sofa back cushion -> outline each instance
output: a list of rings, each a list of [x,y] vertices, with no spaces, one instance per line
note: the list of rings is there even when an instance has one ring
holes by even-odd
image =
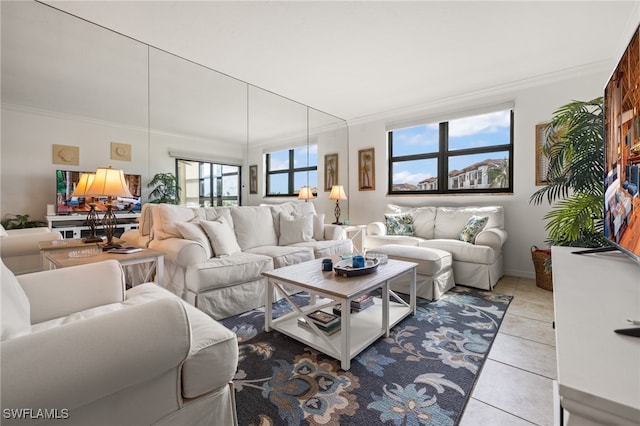
[[[487,207],[438,207],[436,212],[434,234],[434,238],[439,239],[458,239],[460,233],[463,229],[470,218],[475,215],[489,218],[483,229],[496,228],[504,228],[503,208],[500,206],[489,206]]]
[[[176,222],[189,222],[197,216],[193,208],[167,204],[159,204],[158,206],[152,209],[153,231],[154,239],[182,238],[182,235],[176,226]]]
[[[280,233],[278,241],[278,245],[284,246],[302,242],[313,241],[314,228],[313,224],[314,220],[314,215],[310,214],[299,216],[292,216],[282,212],[279,216]]]
[[[214,255],[211,244],[208,237],[200,223],[200,221],[195,221],[193,222],[177,222],[176,226],[182,236],[182,238],[193,241],[199,244],[204,248],[207,259],[210,259]]]
[[[421,238],[430,239],[434,239],[434,234],[436,211],[436,207],[430,206],[428,207],[419,207],[412,210],[414,229],[414,235]]]
[[[24,291],[13,273],[0,260],[1,268],[0,282],[1,288],[0,296],[1,302],[1,333],[0,340],[2,341],[17,337],[24,334],[28,334],[31,330],[30,309],[30,303]]]
[[[237,242],[243,251],[251,248],[269,245],[277,246],[278,242],[278,238],[275,229],[271,209],[270,207],[262,206],[244,206],[240,207],[235,207],[231,209],[234,230],[237,238]]]

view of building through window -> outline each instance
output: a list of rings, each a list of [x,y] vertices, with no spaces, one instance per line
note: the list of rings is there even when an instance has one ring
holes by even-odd
[[[511,190],[512,150],[512,109],[441,122],[388,131],[389,153],[390,193],[425,192],[437,192],[441,193],[467,191],[496,192],[503,192]]]

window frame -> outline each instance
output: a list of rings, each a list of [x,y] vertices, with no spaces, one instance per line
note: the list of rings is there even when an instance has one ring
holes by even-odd
[[[294,153],[296,149],[302,147],[302,145],[296,147],[265,153],[265,197],[297,197],[299,188],[295,188],[295,173],[317,171],[318,169],[317,161],[315,166],[294,167],[295,161],[295,155]],[[288,151],[288,163],[289,167],[285,169],[274,170],[270,170],[270,158],[272,153],[284,151]],[[287,185],[288,193],[271,194],[271,176],[287,174]],[[310,144],[304,147],[310,148]],[[317,187],[317,181],[315,186]]]
[[[509,110],[510,114],[509,144],[450,150],[448,140],[448,129],[449,121],[438,121],[439,136],[438,151],[400,156],[393,156],[393,131],[402,129],[407,127],[399,127],[387,131],[387,139],[388,161],[387,165],[388,177],[387,191],[389,195],[420,195],[443,194],[451,195],[460,194],[498,194],[513,193],[513,163],[514,129],[514,109],[511,107],[492,111],[496,112]],[[504,151],[508,152],[508,183],[506,188],[476,188],[456,189],[448,187],[449,171],[449,159],[455,157]],[[437,159],[437,190],[393,190],[393,172],[394,164],[406,161],[412,161],[430,159]],[[459,117],[464,118],[491,113],[491,110],[484,113]],[[434,124],[426,122],[415,126]]]
[[[237,201],[238,206],[242,205],[242,175],[243,173],[242,166],[218,161],[197,160],[182,158],[176,158],[175,163],[176,175],[179,182],[181,178],[179,174],[180,170],[179,162],[197,163],[198,173],[198,203],[201,207],[205,205],[205,201],[210,201],[210,206],[219,207],[224,206],[226,201]],[[225,176],[232,176],[237,174],[238,181],[237,185],[238,191],[237,196],[224,196],[221,190],[219,190],[222,186],[222,181]],[[204,195],[203,187],[205,179],[209,180],[208,190],[211,192],[209,196]],[[205,177],[202,173],[202,166],[207,164],[211,175]],[[238,172],[228,173],[223,172],[224,167],[236,167]],[[179,199],[182,201],[187,199],[186,188],[181,191]],[[219,166],[221,174],[214,174],[215,166]],[[216,186],[216,190],[214,192],[214,186]]]

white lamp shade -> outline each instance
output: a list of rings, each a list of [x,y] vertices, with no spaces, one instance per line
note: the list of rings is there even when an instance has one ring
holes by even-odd
[[[95,173],[81,173],[79,180],[74,191],[71,195],[73,197],[83,197],[88,194],[88,190],[92,184],[95,178]]]
[[[89,195],[97,197],[125,197],[130,198],[132,197],[125,179],[123,171],[118,169],[109,168],[98,168],[96,171],[94,181],[90,186],[86,195]]]
[[[347,198],[342,185],[333,185],[329,197],[329,199],[334,200],[346,200]]]
[[[310,187],[306,186],[304,186],[300,188],[299,192],[298,199],[305,200],[313,199],[314,195]]]

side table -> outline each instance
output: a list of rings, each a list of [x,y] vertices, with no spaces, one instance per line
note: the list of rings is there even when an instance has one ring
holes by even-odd
[[[84,257],[70,257],[68,252],[49,252],[44,255],[51,269],[60,268],[98,262],[108,260],[116,260],[124,267],[138,265],[151,264],[142,275],[141,283],[148,282],[153,280],[157,283],[163,283],[164,265],[164,253],[153,249],[145,249],[134,253],[122,254],[103,252],[96,255]],[[132,281],[130,285],[136,285]]]
[[[353,247],[354,251],[358,253],[363,253],[364,249],[364,241],[366,233],[366,229],[367,225],[344,225],[343,229],[348,239],[352,239]]]

